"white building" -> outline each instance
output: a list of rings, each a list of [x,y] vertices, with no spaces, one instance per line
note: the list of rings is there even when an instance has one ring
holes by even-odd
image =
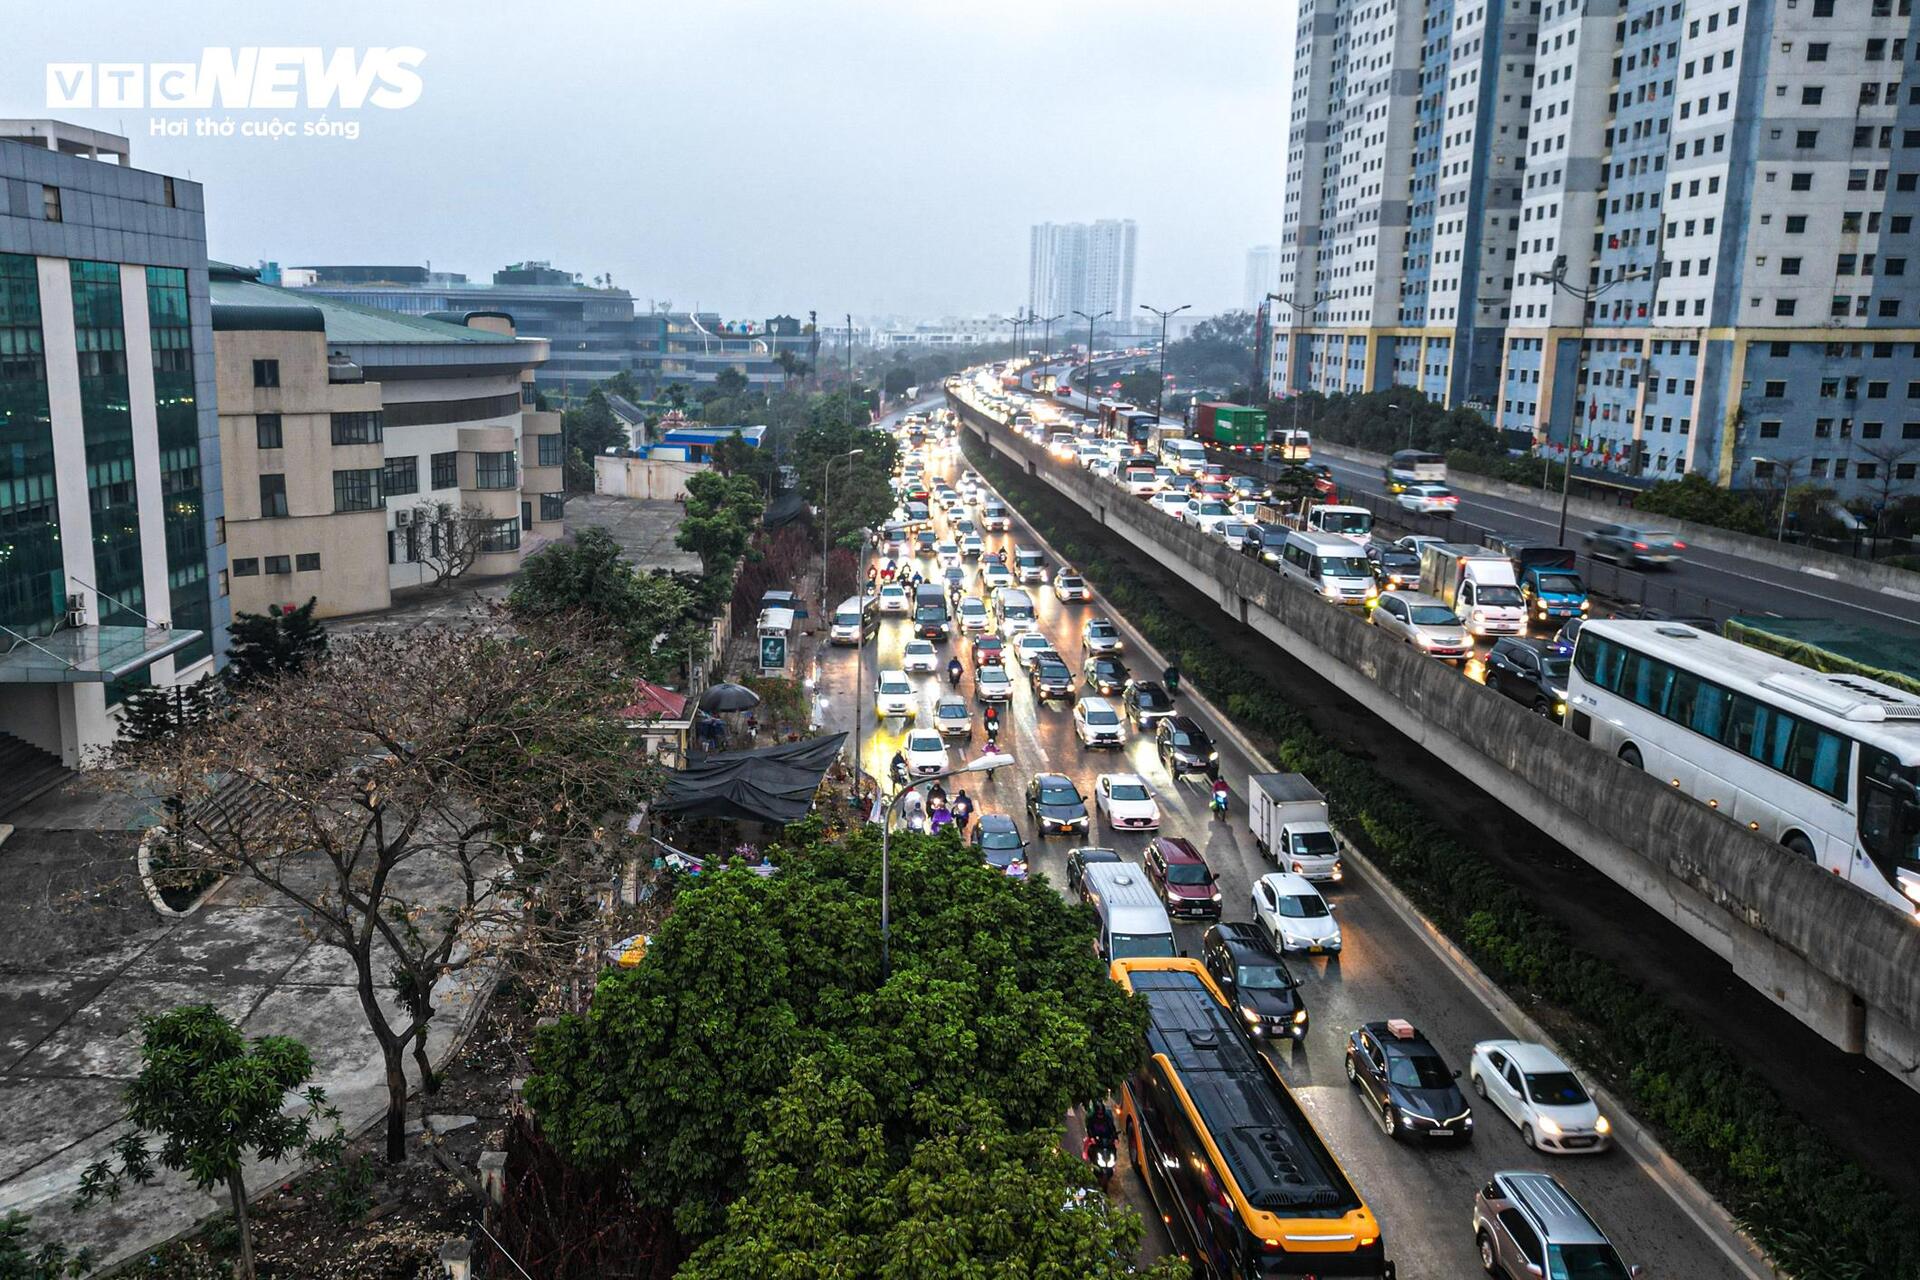
[[[1091,223],[1039,224],[1031,227],[1028,313],[1040,316],[1061,316],[1070,321],[1075,311],[1091,314],[1112,311],[1111,325],[1124,330],[1132,324],[1136,229],[1133,219],[1106,219]]]
[[[1257,311],[1268,294],[1277,291],[1280,278],[1281,247],[1267,244],[1254,246],[1248,250],[1246,257],[1244,295],[1244,309],[1250,312]]]

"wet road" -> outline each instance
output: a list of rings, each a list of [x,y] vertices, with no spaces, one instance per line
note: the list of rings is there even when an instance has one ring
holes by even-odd
[[[1406,1280],[1434,1280],[1480,1274],[1468,1223],[1475,1189],[1496,1169],[1548,1166],[1611,1233],[1628,1261],[1650,1264],[1657,1274],[1709,1280],[1742,1274],[1636,1162],[1620,1151],[1600,1158],[1544,1160],[1524,1149],[1516,1130],[1481,1103],[1476,1137],[1469,1147],[1422,1149],[1389,1141],[1344,1079],[1343,1052],[1347,1031],[1362,1021],[1407,1016],[1464,1072],[1472,1043],[1508,1034],[1485,1007],[1438,962],[1425,943],[1367,890],[1351,885],[1333,890],[1346,947],[1338,961],[1301,958],[1292,963],[1312,1017],[1305,1043],[1278,1051],[1281,1070],[1385,1228],[1390,1252]],[[1066,773],[1090,802],[1099,773],[1134,772],[1146,779],[1160,801],[1163,834],[1185,835],[1203,850],[1220,881],[1227,919],[1249,919],[1252,882],[1271,868],[1258,854],[1244,824],[1244,788],[1250,764],[1224,735],[1214,734],[1234,797],[1229,821],[1209,818],[1205,791],[1198,782],[1175,784],[1160,764],[1149,734],[1130,729],[1120,750],[1085,751],[1074,734],[1070,701],[1037,702],[1020,668],[1010,661],[1015,696],[1003,715],[1002,745],[1016,760],[996,775],[960,778],[980,811],[1011,815],[1028,838],[1031,870],[1064,890],[1065,855],[1081,843],[1105,845],[1138,863],[1149,835],[1096,830],[1092,837],[1037,839],[1023,809],[1026,780],[1042,769]],[[862,684],[862,767],[881,777],[911,726],[899,719],[875,720],[872,696],[877,669],[899,669],[911,625],[903,616],[888,616],[858,657],[852,648],[825,649],[817,676],[824,724],[850,728],[856,679]],[[1039,628],[1078,672],[1081,628],[1090,616],[1113,616],[1128,643],[1123,657],[1138,675],[1157,675],[1164,662],[1144,652],[1142,639],[1100,603],[1061,603],[1050,589],[1031,587]],[[934,702],[948,687],[943,675],[911,675],[919,725],[931,725]],[[937,643],[941,664],[958,652],[969,669],[959,689],[978,713],[967,640]],[[988,549],[1041,546],[1016,513],[1011,533],[986,535]],[[1204,925],[1178,925],[1182,948],[1197,956]],[[957,479],[956,456],[929,457],[929,471]],[[1137,1177],[1124,1169],[1119,1182],[1131,1201],[1146,1208]],[[981,593],[970,563],[968,590]]]

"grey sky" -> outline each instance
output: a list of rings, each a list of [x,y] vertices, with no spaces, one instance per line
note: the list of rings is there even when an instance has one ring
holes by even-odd
[[[785,310],[972,314],[1008,310],[1025,301],[1028,226],[1035,221],[1133,217],[1140,223],[1136,299],[1209,311],[1239,304],[1246,247],[1278,238],[1293,5],[1289,0],[884,0],[402,3],[267,4],[218,0],[109,3],[15,4],[0,51],[0,116],[49,115],[131,134],[135,164],[206,183],[212,253],[230,260],[432,262],[480,277],[506,261],[541,257],[591,276],[606,271],[640,297],[755,317]],[[404,111],[359,110],[360,140],[150,138],[149,120],[222,113],[47,109],[45,63],[195,61],[211,46],[417,46],[425,51],[422,100]]]

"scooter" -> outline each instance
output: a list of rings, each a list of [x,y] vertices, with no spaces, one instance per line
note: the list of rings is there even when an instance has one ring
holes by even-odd
[[[1115,1139],[1109,1135],[1090,1137],[1086,1140],[1085,1158],[1092,1164],[1097,1181],[1104,1191],[1108,1188],[1116,1170],[1117,1152]]]
[[[1211,811],[1215,817],[1225,820],[1228,814],[1228,789],[1223,786],[1217,786],[1212,790],[1209,803]]]

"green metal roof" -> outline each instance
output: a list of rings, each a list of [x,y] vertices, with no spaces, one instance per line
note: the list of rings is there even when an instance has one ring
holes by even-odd
[[[516,346],[516,337],[443,321],[365,307],[297,290],[288,290],[260,283],[253,270],[219,263],[209,263],[210,291],[216,329],[221,327],[222,309],[240,312],[308,307],[321,313],[328,342],[344,344],[444,344]]]

